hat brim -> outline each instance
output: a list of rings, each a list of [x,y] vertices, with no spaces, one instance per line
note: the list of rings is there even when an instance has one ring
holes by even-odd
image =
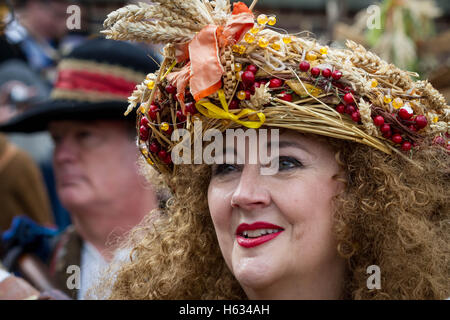
[[[19,132],[28,133],[47,130],[49,122],[57,120],[98,120],[102,119],[109,120],[117,120],[136,121],[135,111],[126,116],[124,114],[127,108],[127,103],[123,101],[111,101],[95,103],[66,100],[52,100],[54,101],[42,102],[34,106],[29,110],[12,118],[7,122],[0,126],[0,131],[5,132]]]

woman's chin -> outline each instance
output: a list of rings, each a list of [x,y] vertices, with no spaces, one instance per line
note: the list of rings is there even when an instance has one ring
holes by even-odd
[[[233,273],[235,277],[241,285],[245,288],[249,288],[253,290],[259,290],[268,287],[275,279],[275,270],[274,270],[276,266],[267,264],[267,261],[262,261],[261,257],[253,257],[249,258],[242,258],[236,261],[233,261]]]

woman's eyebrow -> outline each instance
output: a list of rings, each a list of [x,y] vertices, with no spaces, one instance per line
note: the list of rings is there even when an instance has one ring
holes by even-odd
[[[235,147],[228,146],[224,145],[222,150],[222,154],[227,154],[229,153],[236,154],[236,150]]]
[[[283,140],[284,141],[279,141],[277,145],[279,149],[291,147],[301,149],[309,153],[310,153],[309,149],[302,144],[295,141]],[[223,147],[222,154],[226,154],[230,153],[236,155],[236,148],[234,147],[224,145]],[[267,144],[267,150],[271,149],[272,145],[272,141],[268,141]]]
[[[283,141],[279,141],[278,143],[278,147],[279,149],[284,148],[292,147],[304,150],[309,153],[310,151],[302,144],[295,141],[291,141],[285,140]],[[267,147],[270,148],[272,147],[272,143],[270,140],[267,144]]]

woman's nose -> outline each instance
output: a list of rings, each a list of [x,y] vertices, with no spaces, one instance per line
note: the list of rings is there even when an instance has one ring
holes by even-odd
[[[246,165],[244,168],[240,177],[239,183],[231,198],[231,206],[234,208],[240,208],[249,211],[263,208],[269,205],[271,201],[269,186],[265,185],[264,177],[260,175],[260,169],[258,165]]]

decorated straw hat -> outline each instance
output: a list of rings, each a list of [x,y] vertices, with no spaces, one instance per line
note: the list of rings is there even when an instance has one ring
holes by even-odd
[[[426,81],[413,81],[418,75],[395,67],[352,41],[347,41],[346,48],[333,48],[321,44],[313,38],[292,34],[275,27],[276,16],[254,15],[253,10],[256,1],[249,7],[240,2],[230,5],[229,0],[204,1],[156,0],[151,4],[129,5],[109,14],[104,23],[104,34],[111,39],[140,41],[164,44],[164,60],[158,72],[148,74],[129,99],[128,113],[136,107],[140,150],[149,163],[159,171],[169,173],[175,169],[169,153],[178,142],[171,141],[171,132],[177,128],[184,128],[193,133],[193,120],[202,120],[203,130],[214,128],[224,131],[229,128],[244,127],[251,128],[268,127],[283,128],[357,142],[377,149],[386,154],[401,153],[407,158],[425,143],[436,143],[447,148],[448,142],[450,109],[442,95]]]
[[[6,123],[0,125],[0,131],[11,132],[32,132],[46,130],[48,123],[53,120],[119,119],[127,120],[123,115],[128,105],[127,98],[131,95],[137,84],[141,82],[148,72],[153,72],[157,71],[157,65],[149,56],[150,52],[129,43],[98,38],[86,41],[77,47],[58,64],[58,71],[57,80],[51,93],[50,99],[33,106],[27,111],[11,119]],[[133,121],[132,116],[129,121]]]

